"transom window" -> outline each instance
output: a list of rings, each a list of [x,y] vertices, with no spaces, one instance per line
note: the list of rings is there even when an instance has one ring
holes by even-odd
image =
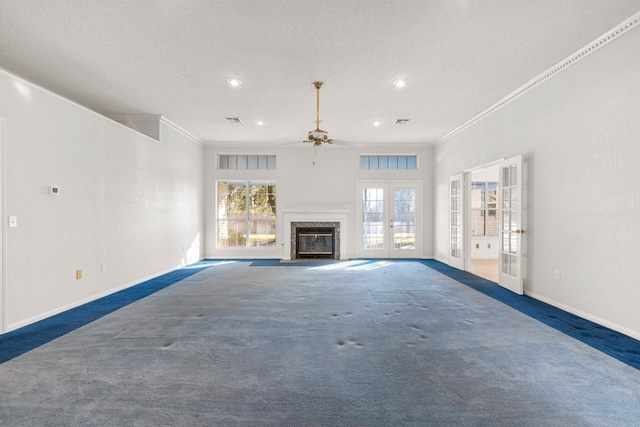
[[[276,156],[267,154],[218,154],[218,169],[256,170],[276,170]]]
[[[217,246],[223,248],[276,247],[276,182],[228,181],[218,181],[217,186],[218,193],[217,198]]]
[[[360,170],[398,170],[417,169],[417,155],[362,155],[360,158]]]

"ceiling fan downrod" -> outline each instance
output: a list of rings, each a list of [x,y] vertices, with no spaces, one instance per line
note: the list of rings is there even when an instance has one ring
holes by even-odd
[[[312,142],[316,145],[321,145],[322,143],[326,143],[331,144],[332,140],[328,138],[328,132],[319,128],[320,118],[320,89],[324,86],[323,82],[318,81],[311,83],[316,90],[316,129],[308,132],[308,142]]]

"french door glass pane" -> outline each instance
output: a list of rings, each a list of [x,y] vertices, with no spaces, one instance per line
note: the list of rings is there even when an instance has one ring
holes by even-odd
[[[498,236],[499,227],[498,220],[498,215],[496,210],[487,210],[487,216],[485,226],[485,231],[487,236]]]
[[[385,248],[384,237],[384,190],[381,188],[364,188],[362,193],[363,209],[362,248],[366,250],[381,250]]]
[[[415,249],[415,214],[416,190],[412,188],[398,188],[394,190],[394,209],[393,227],[394,233],[394,248],[400,250],[411,250]]]

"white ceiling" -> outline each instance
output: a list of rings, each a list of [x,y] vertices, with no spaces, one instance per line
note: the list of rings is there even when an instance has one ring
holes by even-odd
[[[315,91],[310,84],[318,79],[326,84],[321,93],[321,127],[333,138],[348,144],[432,144],[516,89],[640,10],[640,0],[197,0],[1,0],[0,5],[0,66],[103,114],[144,114],[161,115],[206,143],[277,144],[303,140],[315,124]],[[406,76],[409,84],[401,90],[392,86],[392,80]],[[225,80],[230,76],[242,79],[242,86],[232,89]],[[240,117],[242,124],[227,124],[225,117]],[[408,125],[393,125],[394,119],[411,119]],[[370,124],[375,118],[383,122],[378,128]],[[262,128],[255,125],[256,119],[266,122]]]

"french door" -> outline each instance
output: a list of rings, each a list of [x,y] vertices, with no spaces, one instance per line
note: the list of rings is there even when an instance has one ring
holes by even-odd
[[[449,231],[450,243],[449,260],[449,264],[453,267],[461,270],[465,270],[465,234],[464,220],[465,216],[464,189],[464,174],[458,174],[450,177],[449,194],[450,218]]]
[[[522,243],[524,230],[522,213],[523,189],[522,156],[517,156],[512,158],[504,160],[500,163],[500,202],[500,235],[501,239],[500,256],[499,285],[518,294],[523,295]]]
[[[523,282],[523,259],[522,252],[524,233],[523,196],[523,169],[522,155],[499,161],[499,192],[500,243],[498,284],[503,287],[515,293],[522,295],[524,291]],[[462,173],[451,176],[449,186],[449,265],[462,270],[467,270],[466,256],[469,238],[466,226],[471,213],[465,203],[466,197],[465,191],[466,187],[465,178],[467,174]]]
[[[420,214],[419,210],[420,182],[359,182],[358,187],[359,197],[358,220],[359,248],[358,255],[362,258],[420,258]]]

